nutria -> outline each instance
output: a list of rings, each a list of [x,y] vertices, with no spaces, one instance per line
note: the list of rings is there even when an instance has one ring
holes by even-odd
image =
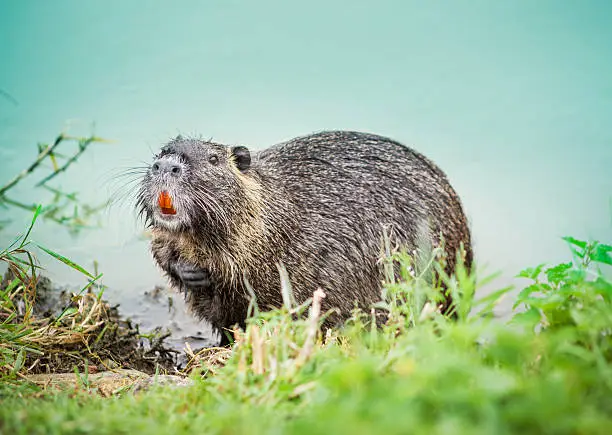
[[[323,309],[338,308],[340,320],[346,319],[356,304],[366,309],[381,298],[383,273],[380,261],[383,225],[391,232],[393,243],[408,250],[414,250],[423,234],[432,246],[439,244],[441,235],[447,257],[454,260],[462,243],[465,249],[465,263],[468,268],[472,261],[470,233],[460,200],[443,172],[424,156],[389,138],[359,132],[331,131],[295,138],[252,154],[246,148],[179,136],[163,147],[144,177],[138,196],[139,208],[152,230],[151,248],[155,260],[175,287],[184,292],[194,312],[218,329],[244,324],[250,296],[244,278],[252,286],[260,310],[282,305],[278,265],[282,264],[288,273],[296,302],[304,302],[319,287],[326,292]],[[453,274],[455,261],[448,261],[447,272]]]

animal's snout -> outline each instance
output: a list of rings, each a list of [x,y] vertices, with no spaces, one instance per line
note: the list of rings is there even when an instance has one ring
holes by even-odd
[[[153,175],[157,175],[168,174],[172,176],[177,177],[181,176],[182,172],[182,168],[180,164],[176,162],[166,159],[162,158],[155,161],[152,165],[151,170]]]

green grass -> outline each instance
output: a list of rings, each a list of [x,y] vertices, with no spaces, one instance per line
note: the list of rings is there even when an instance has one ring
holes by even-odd
[[[222,367],[203,357],[191,374],[196,384],[186,388],[158,388],[135,395],[125,392],[118,397],[102,398],[85,388],[63,393],[40,391],[14,379],[1,387],[0,432],[8,434],[54,433],[146,434],[237,433],[346,434],[611,434],[612,428],[612,284],[602,269],[612,265],[612,246],[568,238],[572,260],[552,267],[538,266],[519,273],[529,282],[515,299],[516,313],[508,322],[493,318],[492,310],[508,288],[478,300],[475,277],[461,270],[448,281],[456,300],[457,321],[448,320],[434,309],[440,290],[429,286],[424,276],[410,272],[411,260],[406,254],[398,257],[403,267],[402,280],[386,284],[385,301],[378,306],[389,311],[389,322],[381,328],[372,327],[371,314],[356,312],[341,330],[319,333],[318,293],[312,305],[293,306],[286,281],[282,283],[286,304],[274,312],[258,312],[255,305],[246,331],[236,331],[234,348]]]
[[[91,369],[95,371],[118,367],[136,369],[149,373],[156,372],[164,373],[174,365],[172,351],[165,346],[164,339],[168,336],[158,329],[142,334],[137,326],[120,317],[116,309],[111,307],[103,298],[105,287],[100,284],[101,273],[92,273],[64,256],[31,240],[29,236],[41,213],[41,207],[37,207],[31,222],[25,232],[14,239],[7,248],[0,250],[0,266],[5,265],[7,272],[0,282],[0,395],[28,374]],[[49,280],[41,276],[41,268],[36,253],[48,256],[79,272],[87,281],[82,287],[62,294],[58,288],[53,288]]]

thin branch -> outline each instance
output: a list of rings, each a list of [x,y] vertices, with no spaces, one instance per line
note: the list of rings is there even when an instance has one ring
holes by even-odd
[[[94,136],[88,138],[79,140],[79,150],[62,165],[49,175],[35,185],[38,187],[42,185],[51,180],[61,173],[66,171],[68,167],[72,164],[85,152],[87,148],[91,143],[98,142],[103,142],[103,140]]]
[[[0,95],[12,103],[16,106],[19,106],[19,102],[10,94],[2,89],[0,89]]]
[[[18,201],[10,198],[6,196],[0,196],[0,203],[4,203],[20,208],[24,210],[33,212],[37,209],[38,205],[36,204],[29,204]],[[73,218],[66,216],[57,217],[52,214],[54,211],[59,210],[59,207],[54,207],[50,208],[50,209],[46,207],[43,212],[43,217],[59,224],[65,224],[69,220]]]
[[[43,160],[57,148],[62,141],[66,139],[66,135],[60,134],[56,139],[52,146],[48,146],[41,152],[39,154],[35,161],[26,169],[24,170],[7,183],[7,184],[0,188],[0,196],[13,187],[24,178],[30,174],[41,164]]]

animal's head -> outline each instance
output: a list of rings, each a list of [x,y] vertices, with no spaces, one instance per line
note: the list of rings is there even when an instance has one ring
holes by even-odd
[[[249,150],[242,146],[230,147],[212,142],[195,139],[185,139],[179,136],[162,148],[152,161],[142,180],[138,194],[138,209],[149,226],[175,232],[186,232],[203,233],[212,237],[221,236],[230,231],[236,210],[240,210],[241,204],[246,199],[245,182],[251,168],[251,156]]]

